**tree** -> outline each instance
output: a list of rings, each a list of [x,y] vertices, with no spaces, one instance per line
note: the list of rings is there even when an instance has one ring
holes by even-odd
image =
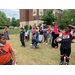
[[[67,25],[70,24],[75,25],[75,9],[66,9],[68,10],[63,10],[62,15],[62,21],[64,19]],[[70,20],[73,19],[73,21]]]
[[[66,24],[65,20],[61,20],[61,23],[59,24],[59,28],[63,30],[65,28]]]
[[[20,19],[17,19],[16,21],[16,25],[19,26],[20,26]]]
[[[0,26],[2,26],[6,25],[6,21],[1,17],[0,18]]]
[[[50,9],[45,12],[47,13],[43,15],[41,20],[43,21],[43,24],[49,25],[53,24],[51,23],[54,22],[56,19],[57,21],[57,16],[54,16],[53,11],[53,9]]]
[[[31,31],[32,27],[31,24],[29,28]]]
[[[15,17],[12,17],[11,24],[11,26],[15,26],[13,27],[17,26]]]

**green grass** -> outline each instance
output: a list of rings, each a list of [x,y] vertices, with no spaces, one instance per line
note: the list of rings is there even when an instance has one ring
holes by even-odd
[[[29,42],[25,42],[26,46],[25,48],[23,47],[21,47],[21,43],[19,37],[19,32],[21,31],[17,30],[10,30],[13,32],[11,33],[9,29],[9,34],[13,34],[8,36],[10,37],[10,40],[6,41],[9,43],[10,43],[10,44],[12,47],[15,54],[16,60],[16,64],[19,65],[59,65],[60,59],[60,48],[59,49],[52,50],[51,46],[49,45],[43,45],[42,42],[39,46],[39,49],[31,51],[32,47],[30,47],[31,42],[31,38],[30,36],[30,41]],[[75,44],[75,43],[72,43],[72,49],[70,63],[68,64],[73,65],[75,65],[75,46],[74,48]],[[60,45],[59,43],[59,48],[60,46]]]
[[[20,29],[8,29],[9,35],[14,34],[19,34],[20,33]],[[0,29],[0,33],[3,33],[3,29]]]

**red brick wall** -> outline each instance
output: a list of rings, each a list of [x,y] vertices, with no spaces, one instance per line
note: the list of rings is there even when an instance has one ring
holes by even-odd
[[[19,12],[20,10],[20,21],[21,23],[23,18],[23,21],[34,21],[33,10],[33,9],[28,10],[30,11],[26,11],[26,8],[25,10],[24,8],[22,12],[20,8]],[[36,21],[37,20],[39,20],[39,9],[37,9]],[[46,12],[46,9],[43,9],[43,12]],[[23,12],[23,17],[22,15]]]
[[[56,25],[55,23],[56,26],[57,24],[58,28],[61,20],[61,14],[56,12],[55,11],[55,16],[57,16],[58,17],[57,22],[55,20]]]
[[[25,8],[24,10],[23,8],[22,12],[20,8],[20,21],[21,23],[23,18],[23,21],[27,21],[28,20],[27,15],[28,17],[27,13],[28,14]],[[23,12],[23,17],[22,15]]]
[[[29,21],[33,21],[34,20],[33,13],[33,9],[30,9],[29,12]]]
[[[39,20],[39,9],[37,9],[36,21],[37,20]]]

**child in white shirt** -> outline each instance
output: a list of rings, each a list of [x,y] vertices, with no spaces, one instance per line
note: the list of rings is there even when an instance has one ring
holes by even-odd
[[[28,43],[28,34],[27,29],[25,33],[25,38]]]

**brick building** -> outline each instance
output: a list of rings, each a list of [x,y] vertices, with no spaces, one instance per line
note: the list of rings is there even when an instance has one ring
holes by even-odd
[[[24,25],[28,25],[28,26],[32,25],[33,27],[33,25],[37,26],[38,25],[44,25],[42,23],[44,22],[42,21],[41,20],[42,17],[41,16],[42,14],[43,16],[44,12],[45,14],[47,9],[21,9],[19,10],[20,12],[20,27],[24,27]],[[61,20],[61,14],[62,10],[58,9],[55,9],[53,12],[55,16],[58,16],[58,20],[56,21],[55,22],[58,27]]]

